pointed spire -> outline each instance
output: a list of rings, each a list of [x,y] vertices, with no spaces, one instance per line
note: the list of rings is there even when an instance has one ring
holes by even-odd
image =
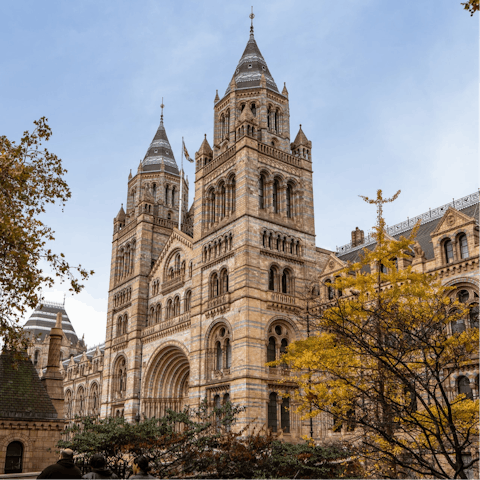
[[[173,152],[168,139],[164,125],[163,114],[164,105],[162,97],[161,111],[160,124],[146,154],[142,163],[143,171],[156,171],[161,169],[161,164],[164,163],[165,171],[179,175],[179,170],[174,157]]]
[[[218,93],[218,88],[216,91],[215,100],[214,98],[214,103],[217,103],[220,99]]]
[[[115,219],[117,221],[121,221],[121,222],[125,221],[126,216],[123,207],[123,202],[121,206],[121,207]]]
[[[130,168],[130,174],[129,172],[128,180],[131,180],[132,178],[132,172]]]
[[[207,135],[205,133],[205,137],[198,152],[197,151],[197,155],[201,156],[202,155],[210,156],[214,153],[213,152],[211,148],[207,139]]]
[[[250,88],[260,86],[262,72],[265,76],[266,82],[266,87],[278,93],[277,86],[259,49],[254,37],[253,24],[254,15],[253,10],[250,16],[251,20],[250,36],[243,54],[238,64],[232,79],[235,80],[237,88]],[[232,91],[231,83],[224,94],[226,95]]]
[[[284,86],[282,92],[283,95],[287,97],[288,97],[288,91],[286,87],[286,82],[284,82]]]
[[[297,146],[302,145],[307,146],[311,145],[311,143],[307,138],[302,129],[302,125],[300,124],[298,133],[293,143],[293,145]]]

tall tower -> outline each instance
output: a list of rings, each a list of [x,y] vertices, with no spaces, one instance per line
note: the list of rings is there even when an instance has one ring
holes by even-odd
[[[279,384],[278,369],[265,367],[265,363],[278,357],[290,342],[305,335],[304,327],[295,320],[295,315],[302,306],[302,295],[317,275],[313,201],[311,143],[300,128],[294,142],[290,142],[289,98],[286,86],[280,93],[256,42],[252,24],[247,44],[223,97],[215,97],[213,150],[205,139],[196,157],[194,220],[194,295],[191,332],[191,368],[189,382],[190,400],[194,402],[205,396],[215,405],[225,397],[248,408],[240,422],[242,426],[255,418],[258,424],[269,424],[272,429],[284,428],[289,431],[300,432],[300,421],[289,418],[288,399],[283,400],[276,390],[287,390],[294,385]]]
[[[178,223],[180,201],[183,201],[182,211],[187,213],[188,193],[188,185],[180,174],[164,125],[162,102],[160,124],[143,160],[139,164],[136,175],[129,174],[126,210],[122,206],[114,220],[105,353],[105,366],[102,391],[102,415],[116,415],[120,412],[132,420],[138,412],[139,404],[141,353],[142,349],[141,334],[147,322],[147,306],[149,291],[148,277],[168,238]],[[180,184],[183,180],[183,199],[180,199]]]

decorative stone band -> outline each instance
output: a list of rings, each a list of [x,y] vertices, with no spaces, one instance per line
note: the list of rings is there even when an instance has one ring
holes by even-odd
[[[453,201],[422,214],[412,218],[408,218],[407,220],[386,228],[386,232],[391,236],[397,235],[405,232],[413,228],[419,219],[424,224],[442,217],[451,206],[457,210],[461,210],[473,205],[478,204],[480,195],[478,191],[474,193]],[[337,254],[343,254],[358,250],[376,242],[375,238],[369,234],[363,243],[354,247],[353,248],[351,242],[343,246],[337,247]]]

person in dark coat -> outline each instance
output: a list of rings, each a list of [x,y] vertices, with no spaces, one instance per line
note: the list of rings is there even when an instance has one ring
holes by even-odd
[[[94,454],[90,460],[90,464],[92,471],[82,477],[88,479],[118,479],[118,476],[107,468],[106,467],[106,460],[104,456],[100,454]]]
[[[145,456],[141,456],[136,458],[133,462],[133,475],[128,478],[131,479],[154,479],[157,477],[154,477],[148,473],[150,471],[149,460]]]
[[[73,456],[74,452],[70,449],[66,449],[61,451],[61,458],[56,463],[45,468],[40,474],[37,478],[40,479],[81,479],[82,477],[81,471],[74,465]]]

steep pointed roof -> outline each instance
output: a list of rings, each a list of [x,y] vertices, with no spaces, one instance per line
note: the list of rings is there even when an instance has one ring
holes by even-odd
[[[27,321],[24,326],[24,330],[31,333],[33,336],[38,338],[38,341],[43,341],[50,333],[51,328],[55,327],[57,313],[61,311],[62,317],[62,329],[69,341],[75,344],[78,342],[78,338],[65,309],[64,304],[53,302],[41,302],[36,308]]]
[[[205,137],[202,143],[198,152],[196,153],[199,155],[211,155],[213,152],[206,137],[206,133],[205,136]]]
[[[306,147],[310,143],[303,131],[300,124],[299,130],[295,139],[293,143],[293,145],[297,146],[300,145],[306,145]]]
[[[252,25],[250,32],[250,36],[243,54],[239,62],[232,78],[235,79],[237,88],[248,88],[260,86],[260,83],[262,72],[265,76],[267,88],[279,93],[277,86],[259,49],[254,37]],[[225,93],[226,96],[231,90],[230,84]]]
[[[161,169],[161,164],[164,163],[166,172],[167,172],[179,175],[179,170],[175,160],[174,155],[167,136],[163,121],[163,103],[160,124],[152,141],[142,162],[142,167],[143,171],[153,171]]]
[[[116,217],[116,220],[119,221],[124,221],[126,217],[126,216],[125,212],[123,208],[123,203]]]

